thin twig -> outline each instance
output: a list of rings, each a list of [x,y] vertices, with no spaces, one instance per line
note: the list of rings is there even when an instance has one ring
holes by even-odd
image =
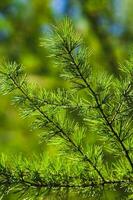
[[[62,128],[52,120],[43,112],[39,106],[35,105],[33,101],[27,94],[23,89],[23,88],[19,86],[15,79],[11,76],[10,77],[10,78],[15,86],[16,86],[27,99],[29,102],[33,103],[33,104],[36,109],[44,118],[48,120],[48,122],[53,124],[56,129],[59,130],[60,133],[63,133],[59,135],[61,136],[61,137],[70,143],[80,154],[83,158],[84,163],[85,162],[88,162],[94,169],[97,173],[100,178],[101,178],[103,182],[106,182],[101,172],[100,171],[93,162],[89,159],[87,155],[85,155],[83,151],[82,151],[78,145],[76,145],[76,144]]]
[[[68,53],[71,58],[71,59],[77,70],[78,71],[81,78],[89,90],[92,94],[96,102],[97,106],[97,107],[106,123],[113,134],[121,146],[128,161],[130,165],[132,170],[133,170],[133,163],[129,155],[129,151],[126,148],[126,147],[123,142],[119,137],[117,133],[114,129],[112,125],[108,119],[108,118],[105,113],[101,105],[97,96],[95,92],[92,88],[88,82],[84,77],[81,72],[79,66],[76,62],[72,54],[66,46],[66,48]]]

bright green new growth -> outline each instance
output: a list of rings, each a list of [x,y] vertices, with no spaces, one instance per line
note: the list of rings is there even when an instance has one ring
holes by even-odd
[[[22,116],[26,117],[29,116],[33,118],[33,127],[42,130],[42,139],[48,143],[52,143],[57,146],[59,154],[57,160],[51,161],[44,159],[40,168],[38,163],[35,171],[31,163],[29,168],[24,167],[22,159],[19,159],[19,163],[12,167],[6,165],[3,157],[0,167],[0,182],[10,185],[14,185],[21,184],[25,186],[46,187],[50,188],[59,187],[83,187],[93,185],[110,184],[127,182],[130,183],[133,181],[133,158],[132,154],[133,146],[133,81],[133,67],[131,61],[120,66],[120,76],[119,80],[112,76],[106,73],[96,73],[89,61],[90,53],[79,35],[75,31],[71,23],[68,19],[54,28],[49,39],[43,40],[41,45],[48,47],[58,67],[62,69],[62,76],[65,80],[70,82],[70,87],[67,91],[66,89],[53,91],[49,91],[31,86],[28,82],[22,66],[15,63],[11,63],[1,64],[0,77],[0,91],[4,94],[14,92],[14,102],[21,110]],[[94,135],[97,139],[96,143],[92,145],[89,141],[90,134]],[[111,162],[107,159],[108,155],[111,157]],[[77,116],[75,118],[75,112]]]

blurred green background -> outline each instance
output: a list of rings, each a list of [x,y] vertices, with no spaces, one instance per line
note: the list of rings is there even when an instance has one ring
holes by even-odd
[[[59,76],[60,69],[54,68],[54,64],[48,56],[48,51],[40,46],[40,38],[47,36],[50,32],[50,25],[57,23],[66,16],[69,16],[73,21],[78,32],[82,34],[91,51],[93,52],[92,61],[93,65],[99,69],[105,69],[119,77],[118,65],[121,62],[128,57],[129,52],[132,48],[133,32],[133,24],[132,15],[133,1],[131,0],[54,0],[0,0],[0,60],[16,61],[23,64],[31,82],[34,82],[48,89],[53,88],[63,87],[65,83],[63,81]],[[15,154],[20,153],[28,155],[43,151],[45,147],[45,144],[39,142],[38,131],[30,131],[30,121],[21,118],[19,114],[18,109],[11,105],[10,96],[0,96],[0,152]]]

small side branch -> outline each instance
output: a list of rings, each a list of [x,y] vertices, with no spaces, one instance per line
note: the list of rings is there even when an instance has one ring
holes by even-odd
[[[83,81],[88,89],[92,94],[94,98],[97,105],[98,110],[100,111],[101,115],[105,121],[107,125],[120,145],[121,146],[124,153],[130,165],[132,170],[133,170],[133,163],[130,157],[129,152],[126,148],[126,147],[123,142],[119,137],[117,133],[108,119],[108,118],[105,113],[103,109],[95,92],[92,88],[88,82],[84,77],[81,72],[79,66],[76,62],[72,54],[66,46],[66,48],[67,52],[71,59],[71,60],[75,66],[76,69],[79,74],[80,77]]]
[[[58,130],[60,134],[58,135],[61,137],[72,145],[75,149],[81,156],[82,157],[84,162],[88,162],[93,168],[96,172],[102,181],[102,182],[106,182],[102,174],[95,164],[89,159],[87,155],[85,155],[83,151],[80,148],[70,137],[62,128],[47,116],[41,109],[38,105],[35,105],[31,98],[30,98],[23,88],[19,86],[19,85],[15,79],[11,76],[10,75],[10,79],[11,79],[13,83],[18,89],[27,99],[31,104],[32,102],[34,106],[37,111],[50,123]]]

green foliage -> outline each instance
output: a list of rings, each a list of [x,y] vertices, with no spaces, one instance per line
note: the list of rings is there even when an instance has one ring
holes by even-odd
[[[132,183],[133,171],[133,158],[132,154],[133,146],[133,124],[132,120],[133,116],[132,104],[133,98],[133,87],[132,76],[133,74],[132,61],[120,66],[120,78],[116,80],[116,77],[111,76],[105,72],[97,74],[91,64],[89,58],[90,54],[88,49],[82,40],[80,36],[76,33],[70,20],[66,19],[61,23],[53,28],[50,38],[42,40],[41,45],[47,46],[58,67],[61,68],[63,78],[70,83],[69,89],[60,89],[53,91],[49,91],[30,84],[23,70],[23,66],[13,63],[7,63],[1,64],[0,77],[0,91],[4,94],[13,92],[14,95],[13,102],[21,111],[22,117],[29,117],[33,120],[32,127],[42,130],[41,138],[48,144],[55,145],[57,149],[58,158],[51,162],[50,159],[41,161],[36,159],[35,163],[28,161],[21,161],[24,159],[16,159],[20,162],[12,166],[6,162],[1,161],[0,172],[0,183],[15,186],[21,184],[26,187],[28,186],[53,188],[70,187],[82,187],[111,184],[115,184]],[[97,139],[96,143],[92,145],[89,139],[90,135],[95,135]],[[111,156],[111,163],[106,157]]]

